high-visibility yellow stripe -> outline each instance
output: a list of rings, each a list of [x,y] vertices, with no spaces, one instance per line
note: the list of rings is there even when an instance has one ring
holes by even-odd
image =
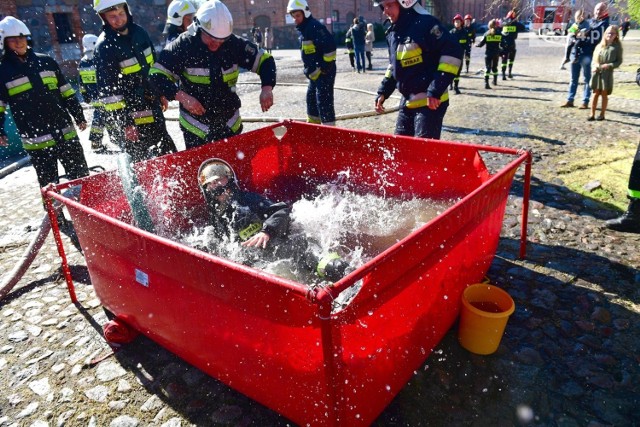
[[[314,41],[303,41],[302,44],[302,49],[304,54],[308,55],[312,54],[316,52],[316,48],[313,42]]]
[[[414,58],[422,55],[422,49],[418,47],[414,49],[405,50],[396,52],[396,59],[401,61],[404,60]]]
[[[315,71],[309,74],[309,78],[314,81],[318,79],[321,73],[321,71],[320,69],[316,69]]]
[[[155,120],[153,116],[153,112],[150,110],[146,110],[142,111],[138,111],[131,113],[131,115],[134,119],[134,123],[138,125],[142,124],[146,124],[153,123]]]
[[[316,268],[316,272],[320,278],[326,277],[325,276],[325,271],[326,267],[332,260],[341,258],[338,253],[333,252],[326,255],[319,261],[317,266]]]
[[[25,150],[33,150],[42,149],[47,147],[54,146],[56,143],[51,134],[46,135],[34,138],[22,138],[22,145]]]
[[[10,88],[9,88],[8,92],[9,96],[13,96],[26,91],[32,89],[32,86],[30,82],[26,82],[28,83],[21,84],[21,85]]]
[[[171,73],[165,68],[158,63],[156,63],[150,68],[149,73],[150,75],[155,74],[160,74],[166,76],[171,81],[175,83],[177,79],[175,75]]]
[[[200,84],[207,84],[207,85],[211,83],[211,80],[209,76],[203,76],[191,75],[184,72],[183,75],[187,80],[193,83]]]
[[[0,113],[4,113],[6,111],[6,107],[2,106],[0,106]]]
[[[236,110],[235,114],[232,117],[227,123],[227,125],[234,133],[237,132],[240,127],[242,123],[239,110]]]
[[[636,190],[628,189],[628,193],[630,197],[635,198],[640,198],[640,191],[638,190]]]
[[[223,81],[229,85],[230,86],[234,86],[237,81],[239,74],[239,70],[236,70],[232,72],[227,74],[223,74]]]
[[[182,126],[187,130],[192,133],[203,139],[205,139],[207,134],[203,131],[190,123],[182,116],[180,116],[179,121]]]
[[[105,102],[104,107],[106,111],[113,111],[122,109],[126,107],[125,101],[117,101],[115,102],[110,103],[106,103]]]
[[[256,222],[251,224],[245,228],[239,231],[238,234],[239,238],[243,241],[248,240],[248,239],[262,230],[263,224],[259,222]]]
[[[405,104],[406,107],[412,109],[429,106],[428,105],[428,97],[421,97],[421,98],[413,100],[407,100]],[[449,95],[448,91],[444,91],[446,92],[441,95],[440,99],[441,103],[449,100]]]
[[[79,72],[81,79],[84,84],[95,84],[97,81],[97,74],[95,70],[89,70],[87,71],[81,71]]]
[[[438,66],[438,71],[447,72],[453,74],[457,74],[459,69],[459,66],[454,65],[446,63],[440,63]]]
[[[50,89],[54,89],[57,87],[58,81],[56,77],[55,76],[53,77],[42,77],[42,80],[44,84],[49,86]]]
[[[321,124],[321,120],[320,117],[311,116],[307,116],[307,122],[310,123],[317,124]]]
[[[141,71],[142,68],[141,68],[140,64],[136,63],[136,64],[122,68],[121,69],[122,73],[125,75],[132,74]]]
[[[74,130],[70,131],[71,132],[64,133],[63,137],[65,140],[69,140],[74,138],[77,137],[77,133],[74,128]]]
[[[62,97],[66,99],[75,94],[75,91],[70,84],[63,85],[65,86],[60,87],[60,92],[61,90]]]
[[[336,51],[332,51],[334,52],[329,52],[323,55],[323,58],[325,62],[331,62],[336,60]]]
[[[28,151],[32,150],[36,150],[46,148],[52,146],[56,144],[54,140],[49,141],[37,144],[24,144],[23,142],[23,148]]]

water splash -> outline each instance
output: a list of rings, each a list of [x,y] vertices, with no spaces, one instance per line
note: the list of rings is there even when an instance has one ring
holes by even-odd
[[[360,194],[348,189],[349,171],[343,171],[333,183],[319,185],[315,197],[302,199],[292,204],[290,236],[303,236],[313,242],[313,252],[318,257],[333,252],[338,252],[343,259],[349,263],[351,271],[356,269],[413,232],[454,204],[458,200],[437,200],[416,198],[404,199],[377,196],[370,194]],[[261,250],[241,247],[236,240],[226,238],[221,240],[217,239],[211,226],[195,228],[192,233],[182,236],[179,240],[188,245],[236,262],[248,265],[276,275],[302,283],[314,285],[322,281],[314,273],[301,268],[291,259],[268,259],[262,256]],[[350,300],[358,291],[345,292],[345,300]],[[164,200],[171,200],[165,195]]]

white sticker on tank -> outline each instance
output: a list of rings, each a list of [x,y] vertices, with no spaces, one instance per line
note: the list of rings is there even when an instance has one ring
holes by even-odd
[[[136,269],[135,274],[136,282],[146,287],[150,286],[149,285],[149,278],[148,274],[140,270]]]

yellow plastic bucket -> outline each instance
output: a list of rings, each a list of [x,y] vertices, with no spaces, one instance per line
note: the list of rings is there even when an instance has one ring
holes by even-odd
[[[493,285],[481,283],[471,285],[464,290],[462,297],[462,305],[458,333],[459,342],[464,348],[475,354],[486,355],[494,353],[497,349],[501,341],[509,316],[515,311],[515,303],[507,292]]]

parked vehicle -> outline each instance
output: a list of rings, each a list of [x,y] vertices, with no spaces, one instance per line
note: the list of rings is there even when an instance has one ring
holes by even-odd
[[[571,18],[571,8],[564,6],[541,6],[535,6],[532,26],[534,31],[535,31],[540,35],[546,35],[551,33],[557,35],[564,35],[569,21]]]

